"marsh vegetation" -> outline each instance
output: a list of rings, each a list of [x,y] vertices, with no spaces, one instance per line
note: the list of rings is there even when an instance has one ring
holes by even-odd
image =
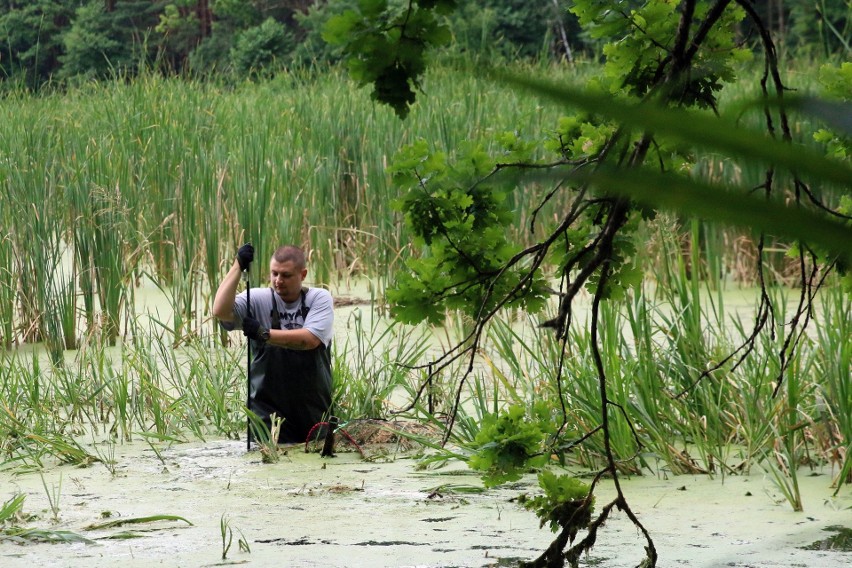
[[[519,431],[526,413],[564,421],[557,463],[547,454],[543,461],[577,472],[597,471],[606,466],[608,444],[623,475],[705,475],[712,478],[766,472],[794,511],[806,508],[797,481],[809,468],[826,470],[825,497],[839,494],[852,480],[852,299],[832,273],[822,274],[814,310],[801,315],[796,263],[783,241],[765,243],[762,260],[774,311],[764,314],[756,286],[757,240],[748,232],[661,214],[638,228],[635,265],[641,268],[645,283],[600,306],[598,329],[611,406],[610,438],[597,436],[600,413],[598,370],[588,320],[578,311],[568,332],[567,350],[542,324],[560,309],[555,296],[541,318],[506,309],[483,329],[475,368],[463,357],[432,372],[444,351],[470,335],[471,319],[449,312],[441,325],[405,325],[389,319],[383,293],[407,259],[420,253],[394,205],[397,196],[386,167],[399,147],[422,138],[438,153],[521,124],[536,136],[553,128],[561,111],[508,87],[436,67],[424,83],[425,96],[403,124],[337,71],[319,76],[282,75],[272,81],[227,87],[149,76],[33,97],[23,92],[4,97],[0,125],[0,464],[3,476],[46,471],[67,464],[117,470],[116,446],[142,442],[157,454],[186,440],[241,439],[245,434],[245,344],[221,332],[209,316],[211,295],[240,242],[253,241],[264,258],[278,242],[304,243],[310,251],[311,283],[330,287],[342,301],[351,294],[363,302],[339,310],[334,348],[335,412],[344,426],[363,420],[405,419],[428,425],[435,436],[405,434],[420,444],[424,466],[482,458],[482,428],[501,427],[497,416],[515,417]],[[560,204],[544,200],[547,184],[529,184],[524,195],[512,195],[512,240],[529,243],[538,235],[525,231],[533,219],[556,218]],[[4,495],[0,530],[17,538],[75,540],[71,533],[21,532],[23,502],[14,495]],[[697,166],[715,176],[741,179],[754,174],[709,156]],[[756,316],[767,318],[769,330],[755,339],[749,357],[731,357],[751,336]],[[570,81],[581,81],[595,69],[593,64],[549,70]],[[222,515],[222,558],[227,557],[236,530]],[[58,511],[63,487],[44,485]],[[789,327],[796,327],[795,350],[790,350]]]

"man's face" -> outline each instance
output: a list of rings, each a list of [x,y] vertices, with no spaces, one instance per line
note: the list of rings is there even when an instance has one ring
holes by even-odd
[[[307,268],[298,269],[292,261],[280,263],[273,259],[270,262],[270,284],[283,300],[290,302],[297,300],[300,294],[302,283],[307,273]]]

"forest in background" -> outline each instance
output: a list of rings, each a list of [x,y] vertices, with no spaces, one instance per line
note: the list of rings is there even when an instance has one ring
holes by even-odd
[[[341,49],[329,46],[322,38],[323,25],[331,17],[360,4],[384,4],[354,0],[3,0],[0,4],[0,86],[38,90],[46,85],[137,75],[142,70],[234,81],[271,77],[280,72],[300,68],[326,69],[341,58]],[[604,41],[581,30],[577,17],[567,10],[573,3],[560,0],[460,0],[447,20],[453,41],[445,50],[494,61],[523,59],[554,60],[594,59],[600,56]],[[852,5],[848,0],[757,0],[752,3],[774,37],[781,55],[802,59],[848,58]],[[739,29],[743,44],[759,43],[759,34],[746,23]],[[643,2],[632,0],[623,3],[626,9],[642,6]],[[391,0],[390,5],[404,9],[405,2]]]

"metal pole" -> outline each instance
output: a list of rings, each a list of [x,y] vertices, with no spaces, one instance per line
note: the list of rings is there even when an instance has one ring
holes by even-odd
[[[251,340],[247,338],[247,369],[246,373],[247,377],[247,396],[246,400],[247,418],[246,428],[247,428],[246,436],[247,442],[247,451],[250,451],[252,439],[251,426],[251,421],[248,413],[251,412],[250,405],[251,375]],[[250,285],[248,268],[243,271],[243,279],[245,280],[246,284],[247,315],[251,318],[250,289]]]

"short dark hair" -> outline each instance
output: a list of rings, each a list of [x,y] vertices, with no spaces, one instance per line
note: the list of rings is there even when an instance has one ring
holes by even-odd
[[[283,245],[276,249],[272,257],[277,262],[282,263],[292,261],[298,269],[304,269],[306,266],[306,261],[304,252],[301,248],[291,245]]]

